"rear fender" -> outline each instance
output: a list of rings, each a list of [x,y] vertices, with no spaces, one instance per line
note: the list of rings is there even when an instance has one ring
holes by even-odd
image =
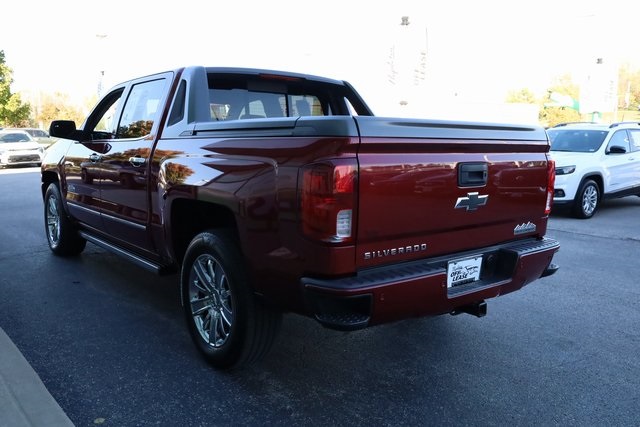
[[[277,244],[276,168],[273,164],[257,159],[247,158],[185,157],[170,158],[161,163],[158,178],[158,186],[160,197],[160,215],[165,230],[174,230],[171,236],[164,236],[172,242],[173,258],[180,259],[185,245],[195,234],[210,228],[233,227],[238,236],[238,242],[241,250],[249,261],[260,259],[269,248]],[[178,210],[184,209],[188,206],[188,214]],[[176,237],[176,230],[181,230],[180,237]]]

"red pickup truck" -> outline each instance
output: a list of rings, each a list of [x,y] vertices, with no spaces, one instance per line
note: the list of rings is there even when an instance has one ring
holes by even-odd
[[[236,367],[264,356],[274,341],[284,311],[310,316],[328,328],[353,330],[412,317],[466,312],[482,317],[486,312],[485,300],[509,293],[558,270],[552,259],[560,243],[545,236],[553,195],[555,171],[545,130],[541,127],[374,117],[368,106],[348,82],[280,71],[191,66],[120,83],[105,94],[79,128],[71,121],[53,121],[49,133],[61,139],[47,150],[41,172],[45,225],[49,246],[55,255],[78,255],[89,241],[158,273],[179,272],[182,302],[188,327],[197,348],[217,368]]]

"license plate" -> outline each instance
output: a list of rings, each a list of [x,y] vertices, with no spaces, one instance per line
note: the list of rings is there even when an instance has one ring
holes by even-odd
[[[447,277],[447,287],[449,288],[473,282],[479,280],[480,276],[482,260],[482,256],[477,256],[448,262]]]

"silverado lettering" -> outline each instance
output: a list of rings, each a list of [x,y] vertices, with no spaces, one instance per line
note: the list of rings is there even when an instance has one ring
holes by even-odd
[[[408,246],[396,248],[379,250],[364,253],[365,260],[382,257],[391,256],[407,253],[422,251],[426,251],[428,245],[424,244],[417,244],[412,246]]]
[[[284,311],[307,316],[332,329],[353,330],[415,317],[467,312],[481,317],[486,311],[486,300],[512,292],[559,269],[552,261],[560,243],[545,236],[554,193],[555,170],[545,130],[541,127],[376,117],[350,83],[315,76],[268,70],[190,66],[134,79],[114,86],[97,103],[81,126],[63,120],[51,122],[50,134],[60,139],[45,152],[41,175],[46,237],[54,255],[78,256],[88,241],[155,273],[177,273],[186,324],[197,349],[216,368],[237,367],[265,356],[274,341]]]

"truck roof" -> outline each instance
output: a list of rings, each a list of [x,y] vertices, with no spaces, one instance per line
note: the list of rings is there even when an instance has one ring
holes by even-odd
[[[320,82],[344,86],[345,82],[341,80],[334,79],[308,74],[279,70],[242,67],[226,67],[214,66],[210,67],[194,65],[180,67],[169,70],[165,70],[149,74],[143,77],[152,76],[172,72],[176,73],[182,71],[193,70],[197,68],[203,68],[207,73],[241,75],[260,76],[268,76],[274,78],[281,78],[284,80],[304,80]],[[137,80],[140,76],[120,82],[121,84],[131,80]]]
[[[258,76],[262,75],[267,76],[275,76],[287,78],[294,80],[300,80],[304,79],[340,85],[344,85],[344,81],[314,75],[278,70],[253,68],[231,67],[205,67],[208,73],[225,74],[240,74]]]

